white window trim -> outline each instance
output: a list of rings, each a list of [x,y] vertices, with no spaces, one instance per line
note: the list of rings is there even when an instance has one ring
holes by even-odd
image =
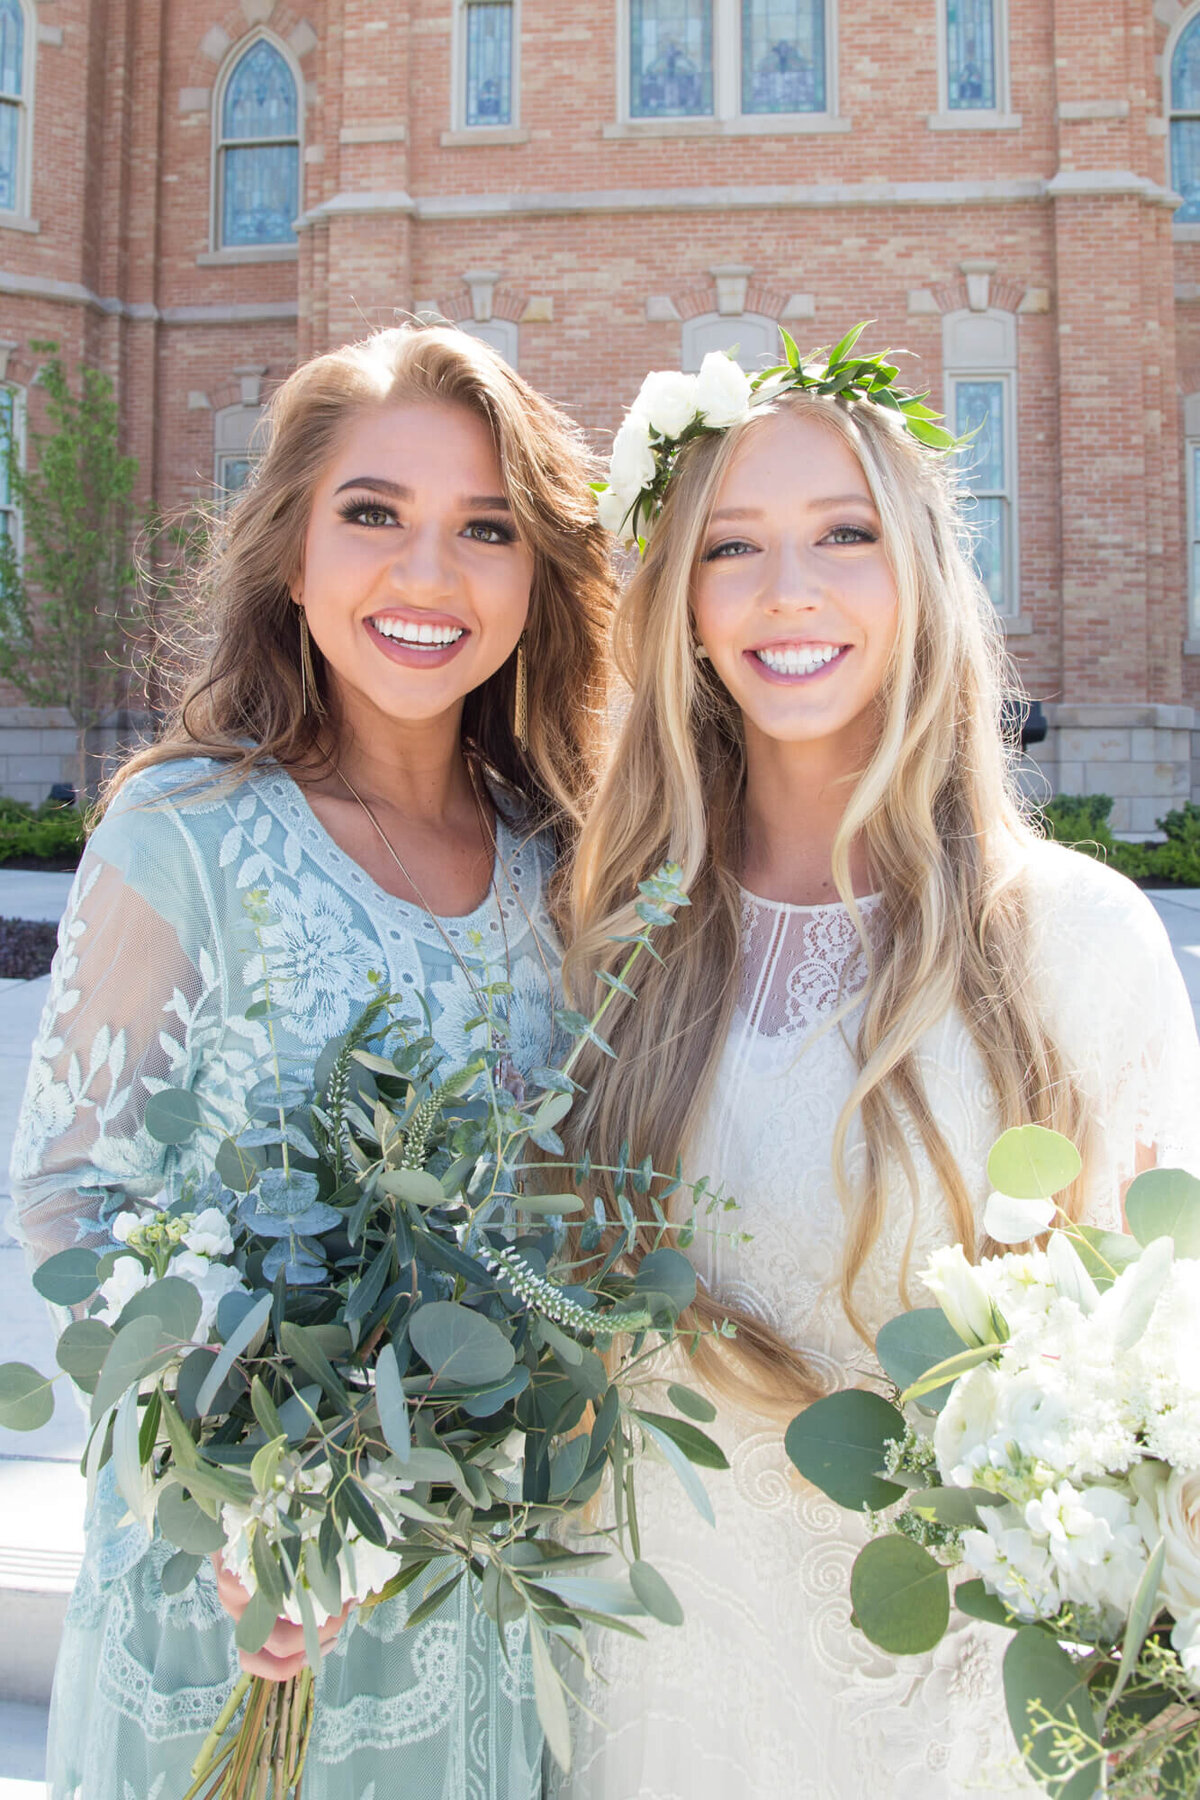
[[[17,189],[18,205],[14,208],[0,210],[0,226],[29,230],[38,228],[31,219],[36,55],[37,39],[37,19],[31,0],[16,0],[24,19],[22,81],[22,92],[17,104],[19,118],[17,140],[17,156],[18,168]]]
[[[1200,0],[1184,10],[1169,31],[1162,58],[1163,119],[1166,125],[1168,185],[1171,177],[1170,127],[1176,114],[1171,100],[1171,77],[1174,54],[1184,33],[1200,13]],[[1192,242],[1200,241],[1200,222],[1194,220],[1173,225],[1173,233],[1177,241]]]
[[[1200,584],[1196,577],[1197,559],[1196,550],[1200,540],[1200,495],[1197,491],[1195,468],[1196,453],[1200,451],[1200,436],[1188,436],[1184,440],[1187,519],[1187,572],[1186,576],[1188,599],[1187,620],[1187,647],[1200,646],[1200,600]]]
[[[225,502],[232,498],[225,492],[224,469],[229,461],[247,461],[254,463],[260,458],[264,447],[259,436],[264,414],[262,404],[247,405],[242,401],[216,410],[213,416],[213,484],[218,501]]]
[[[998,497],[1007,500],[1009,525],[1006,544],[1008,605],[1003,612],[997,609],[996,617],[1009,628],[1021,616],[1019,480],[1019,442],[1017,431],[1016,370],[1010,367],[960,367],[944,371],[946,421],[953,429],[956,416],[957,384],[990,381],[1000,382],[1003,394],[1003,430],[1007,453],[1005,458],[1006,484],[1002,494],[981,496],[988,498]]]
[[[211,125],[210,219],[209,254],[239,262],[287,260],[278,254],[283,249],[298,255],[298,247],[289,245],[226,246],[221,243],[222,193],[222,151],[227,143],[222,134],[222,115],[226,88],[235,68],[256,43],[264,40],[282,55],[292,75],[297,95],[298,187],[298,217],[304,213],[305,84],[297,59],[287,44],[270,31],[260,28],[247,34],[231,46],[213,89]]]
[[[927,118],[928,128],[936,130],[1019,130],[1023,124],[1022,115],[1011,112],[1011,76],[1009,46],[1009,0],[993,0],[996,60],[996,106],[991,109],[951,109],[949,101],[949,66],[947,0],[936,0],[938,56],[938,111]]]
[[[768,328],[774,350],[778,348],[778,322],[767,315],[746,311],[739,314],[706,313],[686,320],[682,324],[680,346],[680,367],[687,372],[698,372],[701,359],[693,347],[695,337],[718,322],[725,327],[736,343],[739,326],[748,326],[756,335],[762,327]],[[739,355],[745,356],[745,343],[739,345]]]
[[[631,112],[631,0],[617,0],[617,123],[604,127],[604,137],[805,134],[851,130],[852,121],[838,113],[838,0],[825,0],[826,108],[821,112],[745,114],[741,110],[742,76],[742,0],[713,0],[713,112],[709,115],[669,119],[635,118]]]
[[[485,321],[465,319],[459,321],[459,328],[465,332],[488,344],[515,370],[519,367],[520,339],[519,325],[515,321],[493,317]]]
[[[512,59],[510,73],[511,121],[505,126],[466,125],[467,50],[466,12],[470,0],[454,0],[452,17],[451,92],[450,129],[442,138],[442,143],[519,143],[529,141],[530,133],[522,128],[520,102],[522,0],[510,0],[512,15]]]
[[[26,426],[26,395],[24,389],[8,381],[2,381],[0,388],[13,395],[13,434],[16,442],[18,462],[23,470],[25,466]],[[20,508],[14,502],[0,507],[0,512],[10,514],[13,523],[11,533],[19,564],[23,556],[23,518]]]

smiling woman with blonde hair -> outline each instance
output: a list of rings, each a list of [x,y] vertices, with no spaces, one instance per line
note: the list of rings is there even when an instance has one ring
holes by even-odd
[[[873,1337],[885,1319],[923,1300],[919,1274],[935,1247],[957,1240],[982,1255],[987,1149],[1005,1126],[1038,1121],[1074,1136],[1086,1163],[1069,1205],[1095,1222],[1117,1223],[1121,1190],[1140,1162],[1200,1157],[1200,1052],[1183,984],[1151,904],[1117,874],[1035,836],[999,732],[1004,665],[997,623],[965,548],[955,458],[929,412],[896,386],[895,367],[842,346],[837,363],[792,364],[756,389],[728,362],[710,357],[699,377],[652,375],[618,435],[604,517],[648,541],[619,616],[618,651],[632,694],[618,744],[577,848],[568,980],[581,1006],[613,962],[612,935],[631,930],[637,883],[668,858],[679,862],[692,902],[609,1016],[614,1059],[593,1055],[570,1129],[598,1163],[683,1165],[733,1193],[748,1242],[697,1236],[702,1322],[734,1321],[737,1337],[707,1341],[694,1367],[720,1404],[713,1427],[733,1470],[708,1478],[718,1529],[710,1531],[666,1472],[639,1487],[640,1522],[686,1615],[681,1631],[596,1645],[595,1723],[581,1717],[570,1800],[910,1800],[951,1800],[1008,1789],[1014,1762],[990,1628],[959,1618],[933,1657],[888,1660],[850,1625],[848,1575],[863,1530],[793,1475],[783,1451],[783,1422],[830,1387],[880,1382]],[[628,1198],[649,1218],[654,1195]]]
[[[181,1197],[209,1166],[219,1136],[243,1123],[251,1090],[273,1054],[305,1081],[322,1046],[349,1027],[378,991],[411,998],[451,1070],[464,1067],[478,1048],[482,986],[504,982],[505,1078],[549,1060],[559,957],[548,903],[558,858],[578,826],[604,694],[603,642],[612,591],[608,543],[594,516],[588,459],[577,430],[486,347],[455,329],[389,330],[306,363],[273,397],[264,458],[220,530],[194,596],[201,641],[162,739],[121,771],[72,889],[17,1136],[13,1174],[21,1230],[36,1261],[78,1242],[115,1249],[129,1201]],[[237,1580],[204,1564],[182,1595],[166,1595],[161,1577],[174,1547],[129,1521],[106,1467],[55,1675],[48,1771],[50,1800],[183,1800],[193,1760],[239,1674],[233,1622],[248,1600]],[[463,1584],[411,1632],[405,1597],[329,1625],[304,1800],[533,1800],[541,1791],[541,1742],[519,1629],[503,1645]],[[190,1088],[215,1130],[173,1149],[146,1132],[146,1100],[164,1086]],[[282,1680],[303,1660],[300,1629],[281,1621],[248,1668]],[[284,1279],[302,1285],[314,1278],[293,1238]],[[269,1023],[252,1010],[269,990]]]

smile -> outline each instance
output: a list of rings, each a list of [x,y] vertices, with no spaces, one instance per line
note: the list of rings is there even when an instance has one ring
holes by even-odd
[[[773,676],[793,679],[809,677],[822,672],[841,659],[848,650],[849,646],[828,644],[778,644],[754,649],[747,654]]]
[[[391,642],[400,643],[406,647],[421,650],[442,650],[459,641],[466,634],[462,626],[437,623],[419,622],[385,615],[369,618],[368,623],[378,634]]]

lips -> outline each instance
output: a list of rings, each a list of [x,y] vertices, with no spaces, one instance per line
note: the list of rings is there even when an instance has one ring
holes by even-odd
[[[850,646],[827,643],[806,643],[784,641],[757,647],[744,653],[761,674],[772,680],[794,682],[816,679],[841,663],[849,652]]]
[[[364,625],[373,642],[390,659],[411,667],[440,667],[454,658],[471,634],[461,622],[448,615],[389,610],[368,617]]]

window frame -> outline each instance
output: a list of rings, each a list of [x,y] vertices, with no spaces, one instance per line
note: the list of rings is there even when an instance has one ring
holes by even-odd
[[[223,510],[235,498],[240,489],[228,490],[224,480],[224,470],[230,462],[246,462],[252,466],[260,459],[265,447],[261,442],[256,443],[266,410],[260,401],[249,405],[243,401],[236,401],[217,410],[213,415],[213,487],[217,505]]]
[[[211,157],[209,253],[232,261],[245,262],[279,260],[282,255],[298,256],[298,239],[275,240],[268,243],[228,245],[223,242],[224,182],[224,153],[231,148],[268,147],[273,144],[297,146],[297,218],[304,212],[305,88],[304,78],[291,48],[268,29],[257,29],[237,41],[231,48],[214,86],[211,120]],[[296,89],[297,129],[295,138],[252,140],[224,139],[223,116],[227,87],[241,61],[262,41],[283,56]]]
[[[838,120],[838,48],[839,0],[823,0],[825,51],[825,109],[785,113],[747,113],[742,110],[743,80],[743,0],[712,0],[713,104],[711,113],[676,117],[635,116],[632,112],[632,0],[617,0],[617,95],[619,127],[648,135],[727,132],[768,135],[827,129]]]
[[[461,132],[481,142],[498,138],[507,138],[521,131],[521,64],[522,0],[507,0],[511,10],[510,119],[504,125],[490,124],[467,125],[468,36],[467,27],[467,8],[481,0],[453,0],[451,65],[452,71],[450,130],[456,134]]]
[[[997,366],[976,368],[959,366],[944,372],[945,418],[951,429],[956,429],[958,385],[998,381],[1002,391],[1002,427],[1004,435],[1004,489],[978,493],[978,499],[999,499],[1002,503],[1002,519],[1006,519],[1006,528],[1002,533],[1002,555],[1008,602],[1003,610],[993,604],[997,619],[1008,624],[1020,617],[1020,549],[1018,491],[1019,447],[1017,435],[1016,368]]]
[[[18,204],[11,208],[0,208],[0,226],[29,221],[32,207],[32,178],[37,27],[36,15],[31,0],[15,0],[23,18],[23,35],[21,81],[21,93],[18,97],[5,96],[0,104],[15,106],[18,114],[16,195]]]
[[[8,380],[0,380],[0,392],[11,394],[13,405],[13,422],[12,429],[17,451],[17,461],[23,470],[25,463],[26,429],[26,394],[23,388]],[[11,521],[10,539],[14,543],[18,564],[23,557],[23,518],[19,505],[13,500],[0,503],[0,515],[8,515]]]
[[[1176,21],[1167,38],[1162,61],[1163,97],[1163,117],[1166,125],[1168,179],[1174,192],[1174,162],[1172,146],[1172,125],[1176,119],[1195,119],[1200,125],[1200,107],[1194,112],[1184,112],[1174,107],[1172,96],[1172,75],[1174,59],[1182,38],[1200,16],[1200,1],[1187,7]],[[1178,221],[1178,208],[1173,217],[1173,231],[1176,238],[1185,241],[1200,241],[1200,218]]]
[[[953,108],[950,102],[950,91],[948,0],[937,0],[938,86],[938,111],[929,117],[928,124],[935,129],[1015,129],[1021,125],[1021,116],[1012,113],[1010,41],[1008,0],[992,0],[996,66],[995,105],[989,108]]]
[[[1200,431],[1194,429],[1184,437],[1187,524],[1187,613],[1188,619],[1187,636],[1190,643],[1200,638],[1200,482],[1197,478],[1196,463],[1200,455]]]
[[[738,348],[743,367],[752,373],[758,365],[753,359],[748,363],[745,359],[745,344],[739,336],[739,328],[747,328],[764,339],[762,355],[774,363],[778,357],[779,323],[768,315],[747,311],[738,314],[704,313],[684,320],[681,329],[680,352],[680,369],[689,373],[698,372],[703,356],[715,348]],[[712,343],[697,345],[695,339],[711,335],[714,327],[718,328],[716,334],[729,340],[726,346]]]

